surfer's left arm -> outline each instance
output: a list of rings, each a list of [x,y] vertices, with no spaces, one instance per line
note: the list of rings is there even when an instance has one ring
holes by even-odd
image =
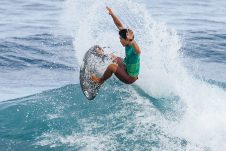
[[[124,28],[123,25],[119,19],[113,12],[111,9],[112,8],[107,7],[105,8],[108,10],[109,16],[110,14],[115,24],[119,30],[122,30]]]
[[[135,40],[134,39],[131,43],[135,50],[136,54],[140,54],[141,52],[139,47]]]
[[[131,45],[134,47],[136,54],[140,54],[141,53],[140,49],[138,45],[134,39],[134,35],[132,30],[130,29],[128,29],[127,34],[127,38],[131,41]]]

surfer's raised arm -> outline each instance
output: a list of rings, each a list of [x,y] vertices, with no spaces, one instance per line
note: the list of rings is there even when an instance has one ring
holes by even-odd
[[[113,12],[111,9],[112,8],[107,7],[106,8],[108,11],[109,15],[111,15],[115,24],[119,30],[122,30],[123,29],[123,25],[118,18]]]

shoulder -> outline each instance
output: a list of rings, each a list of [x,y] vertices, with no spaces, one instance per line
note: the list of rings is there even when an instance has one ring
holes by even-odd
[[[139,47],[135,40],[133,40],[131,44],[135,52],[135,53],[139,55],[141,52]]]

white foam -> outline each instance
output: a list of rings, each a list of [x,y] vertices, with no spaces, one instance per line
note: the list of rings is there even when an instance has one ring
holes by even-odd
[[[80,0],[76,1],[69,0],[65,3],[69,4],[64,8],[69,12],[73,7],[73,15],[69,17],[75,25],[73,37],[75,37],[74,46],[76,52],[76,56],[80,63],[83,56],[86,50],[93,45],[97,44],[105,46],[108,45],[117,52],[117,54],[123,54],[123,49],[120,45],[117,33],[115,30],[112,19],[108,15],[105,10],[105,6],[109,5],[121,19],[126,26],[132,28],[135,33],[135,37],[140,46],[142,51],[141,58],[141,71],[137,85],[151,96],[158,98],[167,98],[172,96],[178,96],[181,101],[185,103],[186,107],[185,113],[180,121],[171,128],[167,131],[177,134],[180,137],[184,137],[192,142],[207,146],[214,150],[222,150],[226,148],[225,144],[226,128],[226,118],[224,118],[226,114],[226,91],[218,87],[208,84],[203,81],[194,78],[193,73],[188,72],[181,62],[180,50],[182,43],[176,31],[169,28],[166,24],[155,21],[145,7],[128,0],[112,0],[107,1],[89,0],[85,2]]]
[[[110,148],[108,147],[112,145],[110,144],[108,144],[110,141],[110,140],[107,135],[97,136],[90,134],[86,135],[77,133],[71,135],[67,135],[65,136],[60,134],[56,132],[51,132],[53,133],[44,133],[39,139],[41,140],[37,142],[36,141],[35,145],[45,146],[49,146],[52,148],[58,147],[64,145],[73,146],[73,148],[79,148],[83,150],[94,150],[101,151],[107,148]],[[106,143],[107,141],[107,144]]]
[[[174,134],[169,133],[169,129],[170,129],[175,125],[173,121],[169,121],[165,119],[162,113],[158,111],[154,105],[150,104],[149,100],[145,99],[138,95],[135,90],[129,89],[124,88],[122,91],[133,94],[130,98],[126,98],[119,100],[117,100],[117,104],[114,105],[117,110],[106,114],[99,115],[79,118],[72,114],[74,117],[70,118],[76,118],[78,125],[75,126],[80,128],[81,130],[77,131],[75,130],[70,134],[62,134],[60,130],[59,133],[57,130],[49,132],[44,133],[39,137],[37,139],[35,145],[46,146],[50,146],[51,148],[55,148],[63,146],[71,147],[75,149],[77,148],[80,150],[135,150],[135,151],[152,149],[153,150],[182,150],[185,148],[181,145],[182,139],[177,138]],[[186,142],[186,149],[195,150],[199,150],[203,149],[203,146]],[[132,142],[130,143],[128,147],[128,142]]]

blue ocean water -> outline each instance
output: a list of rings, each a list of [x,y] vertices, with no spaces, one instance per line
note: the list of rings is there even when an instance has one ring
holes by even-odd
[[[226,2],[222,0],[214,1],[201,1],[167,0],[163,1],[143,0],[134,1],[124,0],[106,0],[102,1],[92,0],[43,0],[35,1],[15,0],[11,1],[1,0],[0,5],[0,100],[0,150],[128,150],[221,150],[225,150],[226,130],[226,75]],[[142,50],[141,61],[141,71],[138,82],[132,85],[126,85],[113,78],[105,83],[101,89],[98,97],[92,103],[86,100],[81,91],[79,81],[79,68],[83,55],[88,48],[95,44],[107,46],[118,55],[123,56],[123,48],[119,42],[117,32],[112,20],[105,10],[105,6],[110,6],[120,18],[126,27],[134,29],[135,37]]]

